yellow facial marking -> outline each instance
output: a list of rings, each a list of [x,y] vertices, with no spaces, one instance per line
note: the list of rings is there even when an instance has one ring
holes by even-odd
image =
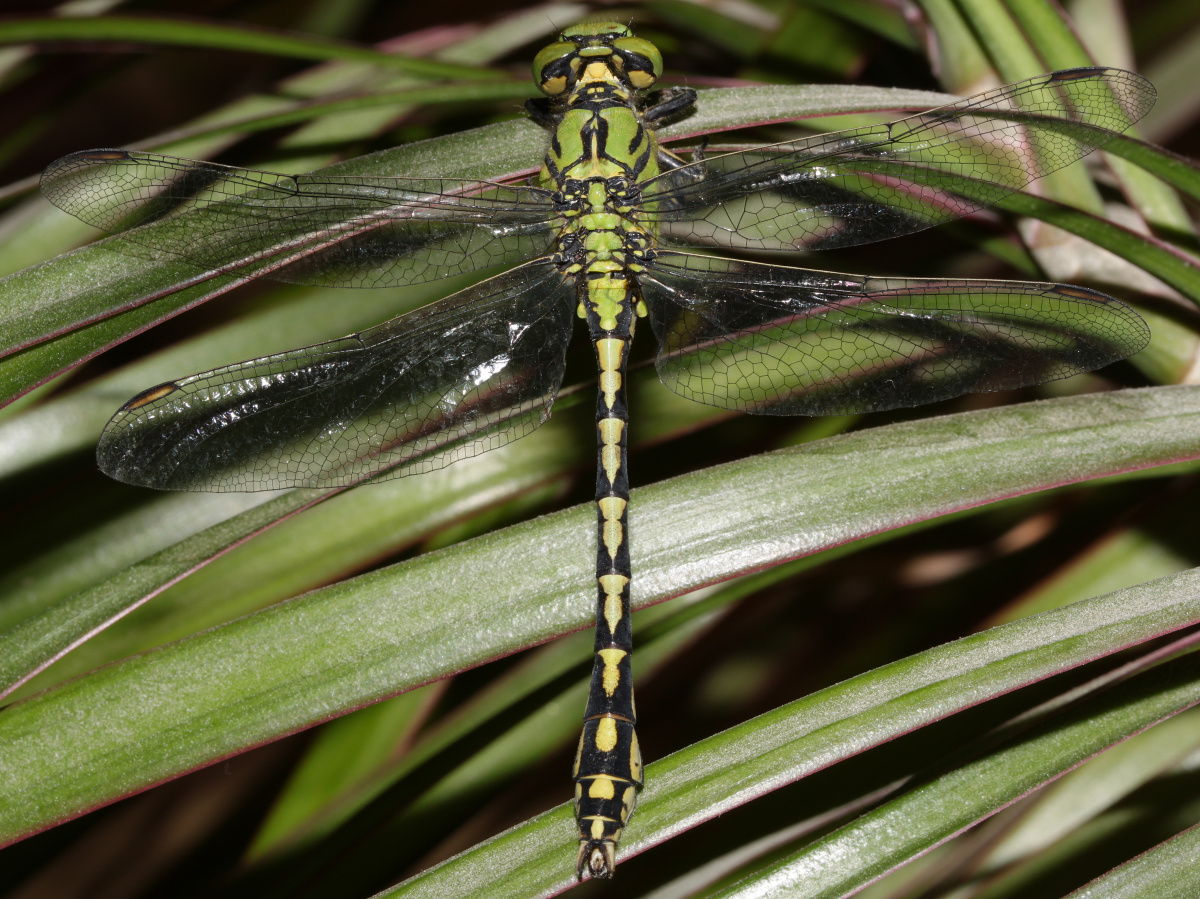
[[[611,634],[615,633],[617,627],[622,617],[623,607],[621,596],[618,594],[607,594],[604,607],[604,616]]]
[[[595,745],[603,752],[610,752],[617,745],[617,732],[614,719],[606,717],[601,719],[598,723],[598,728],[595,737]]]
[[[612,696],[620,682],[620,672],[618,666],[620,662],[627,654],[624,650],[613,648],[608,648],[597,651],[604,664],[602,679],[602,685],[606,695]],[[609,751],[615,745],[616,735],[615,725],[609,717],[600,720],[599,733],[604,732],[606,725],[612,730],[612,746],[608,746],[604,751]],[[597,745],[600,745],[601,736],[597,735]]]
[[[592,780],[589,786],[588,793],[589,798],[612,799],[615,795],[615,786],[612,778],[605,775],[601,775]]]

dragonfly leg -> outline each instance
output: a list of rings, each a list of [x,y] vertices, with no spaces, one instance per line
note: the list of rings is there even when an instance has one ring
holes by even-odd
[[[651,103],[642,113],[642,120],[645,125],[656,126],[673,117],[681,114],[691,109],[695,106],[697,95],[695,91],[689,88],[671,88],[656,92]]]
[[[531,120],[540,127],[550,130],[555,129],[561,116],[557,111],[557,105],[555,101],[549,98],[535,98],[526,100],[525,109]]]

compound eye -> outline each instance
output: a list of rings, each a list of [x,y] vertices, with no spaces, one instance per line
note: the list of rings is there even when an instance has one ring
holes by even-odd
[[[653,85],[661,77],[663,65],[661,54],[657,47],[648,40],[635,37],[621,37],[612,42],[614,49],[622,61],[625,73],[632,85],[638,89],[644,89]]]
[[[558,96],[569,90],[575,82],[580,62],[577,55],[579,47],[573,42],[557,42],[544,48],[535,56],[532,68],[533,78],[540,91],[548,96]]]

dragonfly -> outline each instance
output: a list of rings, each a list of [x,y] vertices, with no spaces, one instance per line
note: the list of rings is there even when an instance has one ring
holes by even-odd
[[[410,285],[500,265],[509,270],[408,314],[350,336],[169,381],[140,392],[119,409],[104,430],[96,453],[102,470],[122,482],[165,490],[226,491],[342,487],[430,471],[515,441],[546,421],[562,379],[575,318],[583,319],[597,364],[596,629],[590,690],[574,770],[579,879],[612,877],[619,842],[643,784],[631,669],[627,365],[637,323],[646,318],[658,342],[657,373],[668,389],[697,402],[756,415],[850,414],[914,406],[973,392],[1017,388],[1096,369],[1140,351],[1150,338],[1146,325],[1129,306],[1094,290],[1057,283],[896,278],[842,274],[740,259],[729,251],[805,251],[851,246],[905,235],[976,212],[1102,146],[1143,116],[1156,99],[1148,80],[1114,68],[1078,68],[1034,77],[893,122],[714,155],[700,145],[687,160],[660,145],[655,129],[694,110],[697,92],[684,88],[651,90],[663,74],[660,50],[619,22],[593,21],[566,29],[534,57],[533,78],[543,97],[527,102],[528,115],[550,135],[540,174],[523,182],[273,173],[126,150],[95,150],[68,155],[45,170],[41,186],[49,201],[85,222],[215,273],[244,271],[299,284],[356,287]]]

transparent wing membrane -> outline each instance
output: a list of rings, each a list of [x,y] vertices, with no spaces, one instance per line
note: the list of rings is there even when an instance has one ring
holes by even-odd
[[[485,182],[359,176],[342,178],[315,173],[291,176],[153,154],[116,150],[75,153],[53,163],[42,175],[42,192],[55,205],[92,226],[123,235],[136,244],[190,261],[205,270],[245,269],[278,280],[322,286],[379,287],[418,283],[543,255],[553,241],[554,207],[548,191],[532,187],[509,187]]]
[[[750,249],[824,249],[857,245],[911,233],[975,212],[1092,152],[1140,119],[1155,103],[1153,85],[1136,74],[1114,69],[1085,68],[1039,76],[897,121],[712,157],[668,172],[647,183],[642,194],[648,207],[641,219],[658,223],[663,244],[683,246],[709,245]]]
[[[508,443],[532,431],[545,420],[562,379],[573,319],[573,288],[551,263],[539,260],[483,282],[415,313],[345,338],[210,371],[147,390],[120,409],[104,430],[97,453],[102,470],[118,480],[155,488],[219,492],[352,485],[372,476],[388,478],[429,471]]]
[[[654,330],[661,344],[656,364],[662,381],[673,391],[695,401],[744,412],[783,415],[849,414],[912,406],[952,398],[968,392],[986,392],[1041,383],[1098,368],[1137,352],[1149,341],[1149,330],[1139,316],[1125,305],[1101,293],[1067,285],[1014,282],[870,278],[663,251],[640,280]]]

